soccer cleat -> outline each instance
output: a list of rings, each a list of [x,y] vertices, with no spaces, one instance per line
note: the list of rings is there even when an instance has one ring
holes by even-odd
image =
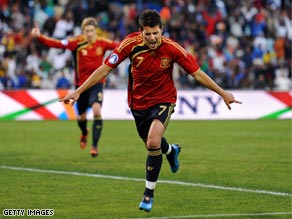
[[[175,151],[174,159],[174,163],[169,167],[171,167],[171,171],[174,173],[178,171],[179,167],[179,162],[178,157],[181,150],[181,147],[177,144],[172,144],[172,147]]]
[[[80,147],[81,149],[85,149],[87,144],[87,139],[88,135],[81,135],[80,138]]]
[[[139,209],[142,210],[147,211],[145,212],[150,212],[152,208],[153,204],[153,199],[152,197],[144,196],[143,197],[143,198],[139,205]]]
[[[87,129],[87,134],[85,135],[81,134],[80,139],[80,147],[81,149],[85,149],[87,145],[87,140],[89,129],[88,127]]]
[[[98,155],[98,148],[93,146],[92,145],[90,152],[91,156],[93,157],[97,157]]]

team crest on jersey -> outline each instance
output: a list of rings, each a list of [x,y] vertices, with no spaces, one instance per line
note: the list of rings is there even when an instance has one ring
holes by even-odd
[[[86,49],[82,49],[81,52],[83,56],[87,56],[88,52]]]
[[[102,47],[97,47],[96,50],[96,55],[102,55],[103,52]]]
[[[167,57],[162,57],[161,60],[160,67],[163,68],[167,68],[171,65],[170,64],[171,59]]]
[[[111,55],[109,59],[109,63],[114,64],[116,64],[118,61],[118,55],[114,53],[112,54]]]

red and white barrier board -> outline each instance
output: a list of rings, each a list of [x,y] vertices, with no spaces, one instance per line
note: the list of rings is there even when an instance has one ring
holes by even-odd
[[[242,104],[231,104],[232,110],[227,109],[222,99],[216,93],[206,90],[179,90],[174,114],[172,115],[172,119],[183,120],[210,120],[255,119],[269,118],[274,119],[292,119],[292,92],[245,91],[239,90],[231,91],[237,99],[243,102]],[[75,106],[72,107],[59,101],[59,99],[71,91],[65,90],[17,90],[13,91],[0,91],[0,120],[71,120],[76,119],[77,111]],[[104,99],[102,111],[103,119],[114,120],[128,120],[133,118],[127,104],[127,94],[126,90],[104,90]],[[90,109],[88,111],[88,118],[92,120],[92,113]]]

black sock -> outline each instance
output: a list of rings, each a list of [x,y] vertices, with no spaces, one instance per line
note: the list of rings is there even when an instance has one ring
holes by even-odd
[[[154,196],[154,190],[153,190],[146,188],[144,192],[144,196],[151,197],[153,198]]]
[[[80,128],[83,135],[87,135],[88,132],[87,127],[87,120],[86,119],[84,120],[80,120],[76,121],[78,122],[79,129]]]
[[[96,117],[93,122],[92,129],[93,129],[92,136],[93,134],[92,139],[92,146],[96,147],[98,146],[98,142],[100,138],[103,125],[103,122],[101,117]]]
[[[169,163],[173,166],[174,164],[174,158],[175,152],[172,147],[172,146],[168,144],[167,140],[163,137],[162,137],[161,141],[161,145],[162,153],[163,153],[167,155],[166,156]],[[170,150],[169,154],[167,154],[166,154],[168,151]],[[169,148],[170,147],[172,148]]]
[[[148,151],[148,155],[146,163],[146,180],[149,182],[157,183],[155,182],[157,182],[160,171],[162,164],[162,154],[161,149],[149,149]],[[144,194],[145,195],[151,197],[153,197],[154,188],[146,188]]]
[[[171,154],[166,155],[166,157],[170,165],[173,166],[175,165],[174,157],[175,155],[175,149],[174,151],[173,147],[170,153]],[[173,146],[169,146],[171,147]]]
[[[166,154],[169,149],[169,145],[165,138],[163,137],[162,136],[161,143],[161,149],[163,154]]]

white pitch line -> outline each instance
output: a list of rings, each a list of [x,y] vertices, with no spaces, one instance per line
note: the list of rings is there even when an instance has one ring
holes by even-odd
[[[134,178],[121,176],[117,176],[98,174],[85,173],[79,172],[63,171],[51,170],[39,169],[31,168],[17,167],[1,165],[0,168],[14,170],[22,171],[35,172],[48,173],[53,174],[74,175],[79,176],[83,176],[100,178],[113,179],[119,180],[138,181],[145,181],[145,179],[139,178]],[[253,193],[272,195],[279,196],[292,196],[292,194],[288,193],[272,191],[262,190],[255,190],[243,188],[229,187],[206,184],[198,183],[193,183],[178,181],[163,180],[159,180],[158,183],[167,184],[178,185],[196,187],[211,188],[213,189],[226,190],[242,192]]]
[[[233,214],[214,214],[198,215],[194,215],[178,216],[160,217],[156,217],[138,218],[130,218],[133,219],[175,219],[194,218],[220,218],[233,217],[231,218],[240,217],[250,217],[267,216],[286,215],[291,215],[292,213],[292,212],[271,212],[267,213],[251,213]]]

